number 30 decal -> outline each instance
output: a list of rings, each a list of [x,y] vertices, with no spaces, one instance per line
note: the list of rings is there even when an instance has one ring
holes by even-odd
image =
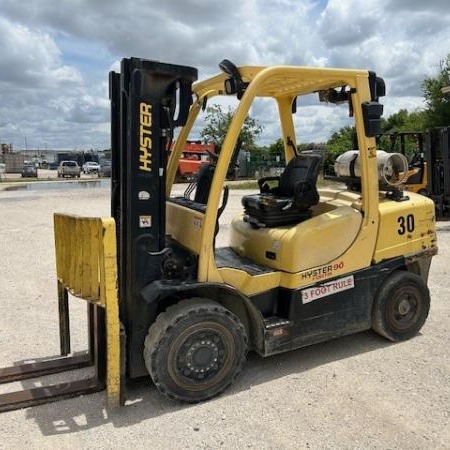
[[[413,213],[406,216],[406,217],[402,216],[398,217],[397,221],[399,225],[398,232],[399,235],[403,235],[406,231],[411,232],[413,232],[415,228],[415,222]]]

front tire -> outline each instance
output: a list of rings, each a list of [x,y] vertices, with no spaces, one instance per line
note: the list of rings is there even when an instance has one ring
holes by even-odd
[[[380,289],[374,302],[372,313],[372,328],[379,334],[392,341],[401,341],[409,339],[416,335],[420,330],[424,324],[428,315],[430,307],[430,299],[429,290],[427,286],[419,276],[405,271],[396,271],[387,279]]]
[[[159,315],[150,328],[144,346],[144,358],[147,369],[159,391],[170,398],[189,403],[204,401],[220,394],[231,385],[241,371],[246,358],[247,346],[247,336],[244,327],[238,318],[231,312],[217,303],[204,298],[192,298],[175,304]]]

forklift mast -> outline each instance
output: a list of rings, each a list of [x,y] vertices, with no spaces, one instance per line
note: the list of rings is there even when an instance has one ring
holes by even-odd
[[[450,127],[438,127],[429,129],[426,136],[427,144],[427,150],[426,154],[427,164],[429,168],[428,173],[428,196],[435,202],[436,208],[436,216],[438,220],[450,220]]]
[[[192,101],[191,85],[197,78],[197,69],[134,58],[122,59],[120,73],[110,72],[112,178],[111,213],[115,220],[117,233],[119,290],[121,320],[127,332],[128,368],[133,373],[133,359],[142,360],[142,332],[147,333],[148,323],[142,323],[149,314],[142,314],[142,308],[149,306],[144,305],[139,293],[144,286],[161,277],[161,263],[165,247],[165,196],[166,164],[174,128],[185,124]]]

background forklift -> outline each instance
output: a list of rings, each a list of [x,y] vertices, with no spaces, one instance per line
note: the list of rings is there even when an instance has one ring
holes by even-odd
[[[436,208],[436,216],[438,220],[450,220],[450,127],[441,127],[437,128],[432,128],[427,131],[426,138],[426,163],[429,168],[427,178],[427,195],[435,202]]]
[[[429,128],[426,132],[394,132],[377,135],[378,147],[383,148],[388,148],[389,153],[397,151],[409,158],[409,168],[405,177],[404,186],[405,190],[427,196],[435,202],[437,220],[450,220],[450,127],[445,127]]]
[[[372,328],[393,342],[410,338],[420,330],[428,314],[430,303],[427,279],[432,256],[437,253],[433,201],[413,193],[403,196],[378,165],[375,141],[383,108],[378,99],[384,94],[384,82],[371,71],[280,66],[270,67],[236,66],[226,59],[219,65],[223,73],[199,82],[194,68],[132,58],[122,60],[121,73],[110,73],[113,174],[112,179],[111,219],[86,218],[56,214],[55,233],[62,356],[44,363],[1,369],[0,380],[22,379],[94,362],[96,369],[95,378],[0,396],[0,409],[11,409],[98,390],[106,386],[110,406],[122,405],[124,381],[150,375],[157,388],[168,397],[185,402],[199,402],[220,394],[234,381],[244,365],[248,349],[267,356]],[[282,175],[259,180],[260,192],[242,197],[243,210],[230,225],[229,246],[215,248],[218,220],[229,196],[224,182],[237,149],[244,120],[256,98],[270,98],[278,109],[287,165]],[[320,155],[297,153],[294,119],[297,97],[316,93],[329,104],[346,102],[355,122],[359,152],[358,157],[360,192],[343,189],[317,189]],[[199,181],[193,196],[170,197],[171,190],[183,148],[199,112],[206,107],[207,101],[217,95],[235,96],[240,101],[217,160]],[[90,351],[81,358],[70,354],[68,295],[87,300],[90,326]],[[167,162],[175,127],[182,126]]]
[[[391,132],[381,134],[377,136],[377,146],[390,152],[398,152],[405,156],[408,160],[409,167],[404,182],[404,188],[408,191],[418,193],[422,195],[427,195],[427,182],[428,178],[427,169],[427,164],[425,156],[425,142],[426,144],[425,134],[421,132]]]

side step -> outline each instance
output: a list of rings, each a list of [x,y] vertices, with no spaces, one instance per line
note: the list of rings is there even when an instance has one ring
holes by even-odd
[[[287,335],[287,329],[293,325],[293,322],[287,319],[276,316],[272,316],[265,319],[264,320],[265,332],[272,337],[279,337]]]
[[[280,352],[280,348],[285,348],[292,339],[292,335],[294,324],[294,322],[285,318],[277,316],[272,316],[264,319],[264,351],[263,356],[269,356]]]

